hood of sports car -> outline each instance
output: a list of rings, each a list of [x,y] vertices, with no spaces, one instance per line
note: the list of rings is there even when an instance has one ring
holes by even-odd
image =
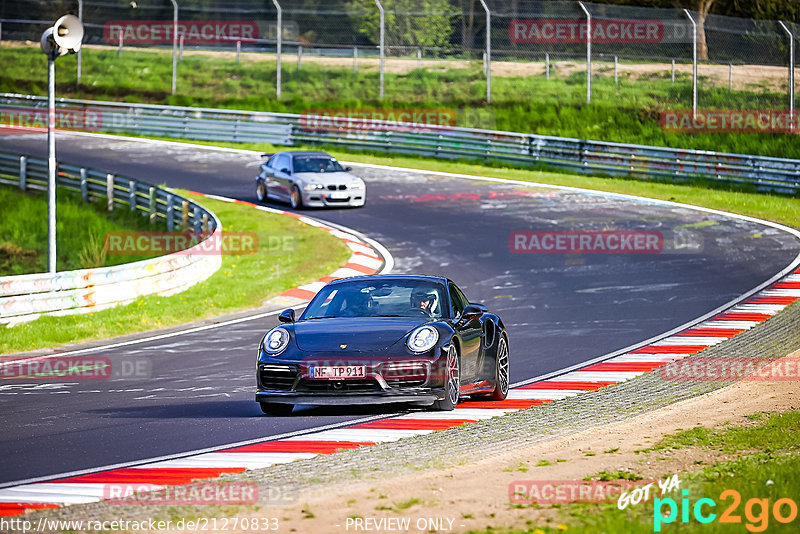
[[[401,339],[418,325],[431,321],[423,317],[364,317],[350,318],[338,317],[307,320],[294,323],[295,339],[299,348],[304,351],[367,352],[384,350]],[[347,345],[343,350],[342,345]]]

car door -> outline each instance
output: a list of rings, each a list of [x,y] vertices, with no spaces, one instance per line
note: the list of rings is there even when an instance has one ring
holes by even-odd
[[[259,176],[263,179],[267,187],[268,197],[275,198],[280,198],[278,189],[279,185],[275,178],[275,166],[279,155],[274,153],[266,162],[261,164],[261,171]]]
[[[284,153],[279,153],[276,158],[273,169],[274,173],[273,174],[276,185],[275,190],[281,200],[288,201],[290,197],[293,183],[291,173],[291,155]]]
[[[464,386],[479,379],[481,338],[482,325],[479,317],[466,318],[462,316],[468,301],[458,287],[449,281],[448,288],[452,310],[451,311],[457,331],[462,340],[461,355],[461,379]]]

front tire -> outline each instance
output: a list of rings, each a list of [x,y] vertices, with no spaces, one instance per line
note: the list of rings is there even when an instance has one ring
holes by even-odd
[[[291,404],[287,404],[264,402],[259,402],[261,409],[264,414],[275,416],[288,416],[292,411],[295,406]]]
[[[267,187],[264,181],[258,179],[256,189],[256,196],[258,201],[262,203],[266,202],[268,196],[268,192]]]
[[[497,401],[505,400],[508,394],[509,386],[509,352],[507,340],[504,335],[501,335],[498,342],[496,362],[495,379],[495,390],[491,393],[490,398]]]
[[[290,199],[291,207],[294,209],[300,209],[303,207],[302,196],[299,189],[297,185],[294,185],[291,192]]]
[[[458,352],[455,346],[451,344],[447,349],[446,372],[444,388],[444,398],[434,402],[432,409],[442,411],[452,411],[457,406],[460,394],[460,364]]]

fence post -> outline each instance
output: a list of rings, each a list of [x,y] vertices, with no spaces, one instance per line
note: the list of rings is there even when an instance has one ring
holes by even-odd
[[[19,186],[22,191],[26,191],[27,167],[27,158],[24,156],[20,156],[19,161],[20,159],[19,176]]]
[[[156,187],[149,187],[149,220],[150,224],[154,224],[157,218],[157,214]]]
[[[380,27],[379,32],[379,55],[380,59],[379,64],[379,95],[380,99],[384,99],[384,75],[385,53],[385,12],[380,0],[374,0],[379,10],[379,23]]]
[[[109,173],[106,178],[107,207],[108,211],[113,211],[114,207],[114,175]]]
[[[732,91],[732,84],[733,72],[733,68],[732,63],[729,63],[729,91]]]
[[[420,47],[418,47],[417,50],[417,68],[418,70],[421,69],[421,65],[422,51]]]
[[[586,72],[587,80],[587,104],[591,104],[591,92],[592,94],[591,81],[592,64],[591,55],[591,45],[592,23],[591,14],[582,1],[578,1],[579,5],[584,12],[587,18],[587,74]]]
[[[205,234],[209,232],[209,217],[207,213],[203,213],[202,218],[202,223],[201,228],[203,233]]]
[[[549,80],[550,78],[550,57],[549,52],[545,54],[546,79]]]
[[[129,180],[129,206],[131,212],[135,212],[137,207],[137,196],[136,192],[137,186],[137,182],[134,180]]]
[[[88,202],[88,189],[87,172],[86,168],[80,168],[80,184],[81,196],[82,202]]]
[[[174,95],[176,92],[177,60],[177,52],[178,38],[177,34],[178,28],[178,5],[176,0],[171,0],[173,7],[173,28],[172,32],[173,34],[172,75],[171,93]]]
[[[282,8],[277,0],[272,0],[273,3],[277,11],[277,35],[276,48],[277,62],[276,69],[277,67],[276,88],[276,98],[281,99],[281,76],[282,42]]]
[[[202,226],[202,222],[199,216],[199,210],[196,206],[192,211],[192,221],[193,231],[196,233],[200,233]]]
[[[167,227],[167,231],[172,232],[174,229],[174,199],[173,201],[174,195],[169,192],[166,197],[167,206],[166,213]]]
[[[0,44],[1,46],[2,36],[2,21],[0,21]],[[80,51],[79,52],[80,54]]]
[[[358,50],[357,46],[353,46],[353,72],[356,73],[358,72]]]
[[[684,9],[684,12],[690,21],[693,27],[693,100],[692,104],[693,114],[693,119],[696,119],[697,115],[697,107],[698,103],[697,92],[697,82],[698,84],[697,76],[698,72],[697,57],[697,42],[698,38],[697,31],[697,24],[688,9]]]
[[[671,62],[671,79],[673,85],[675,82],[675,59],[672,59]]]
[[[236,64],[239,64],[240,62],[241,45],[241,41],[237,41],[236,44]]]
[[[182,61],[183,59],[184,45],[184,35],[180,35],[182,36],[179,36],[179,48],[178,61]]]
[[[614,55],[614,81],[616,85],[618,82],[618,56]]]
[[[794,117],[795,97],[795,52],[794,34],[790,31],[783,21],[779,21],[780,25],[788,35],[790,47],[789,46],[790,55],[788,84],[789,82],[789,98],[790,120],[793,124]]]
[[[82,71],[82,46],[77,53],[77,84],[79,85],[81,81]],[[83,0],[78,0],[78,18],[83,22]],[[0,27],[1,29],[1,22]]]
[[[297,50],[297,69],[298,71],[302,69],[302,65],[303,49],[302,45],[298,45]]]
[[[485,1],[486,0],[480,0],[481,4],[485,11],[486,17],[486,42],[485,46],[486,62],[486,97],[487,103],[491,103],[491,13],[489,8]]]
[[[118,57],[121,57],[123,49],[123,33],[124,32],[120,31],[118,46]]]

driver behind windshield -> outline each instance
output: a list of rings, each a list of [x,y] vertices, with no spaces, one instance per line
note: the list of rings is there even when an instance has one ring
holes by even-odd
[[[432,288],[416,288],[412,291],[410,301],[411,307],[421,309],[429,315],[432,315],[436,309],[436,306],[438,302],[438,292]]]

